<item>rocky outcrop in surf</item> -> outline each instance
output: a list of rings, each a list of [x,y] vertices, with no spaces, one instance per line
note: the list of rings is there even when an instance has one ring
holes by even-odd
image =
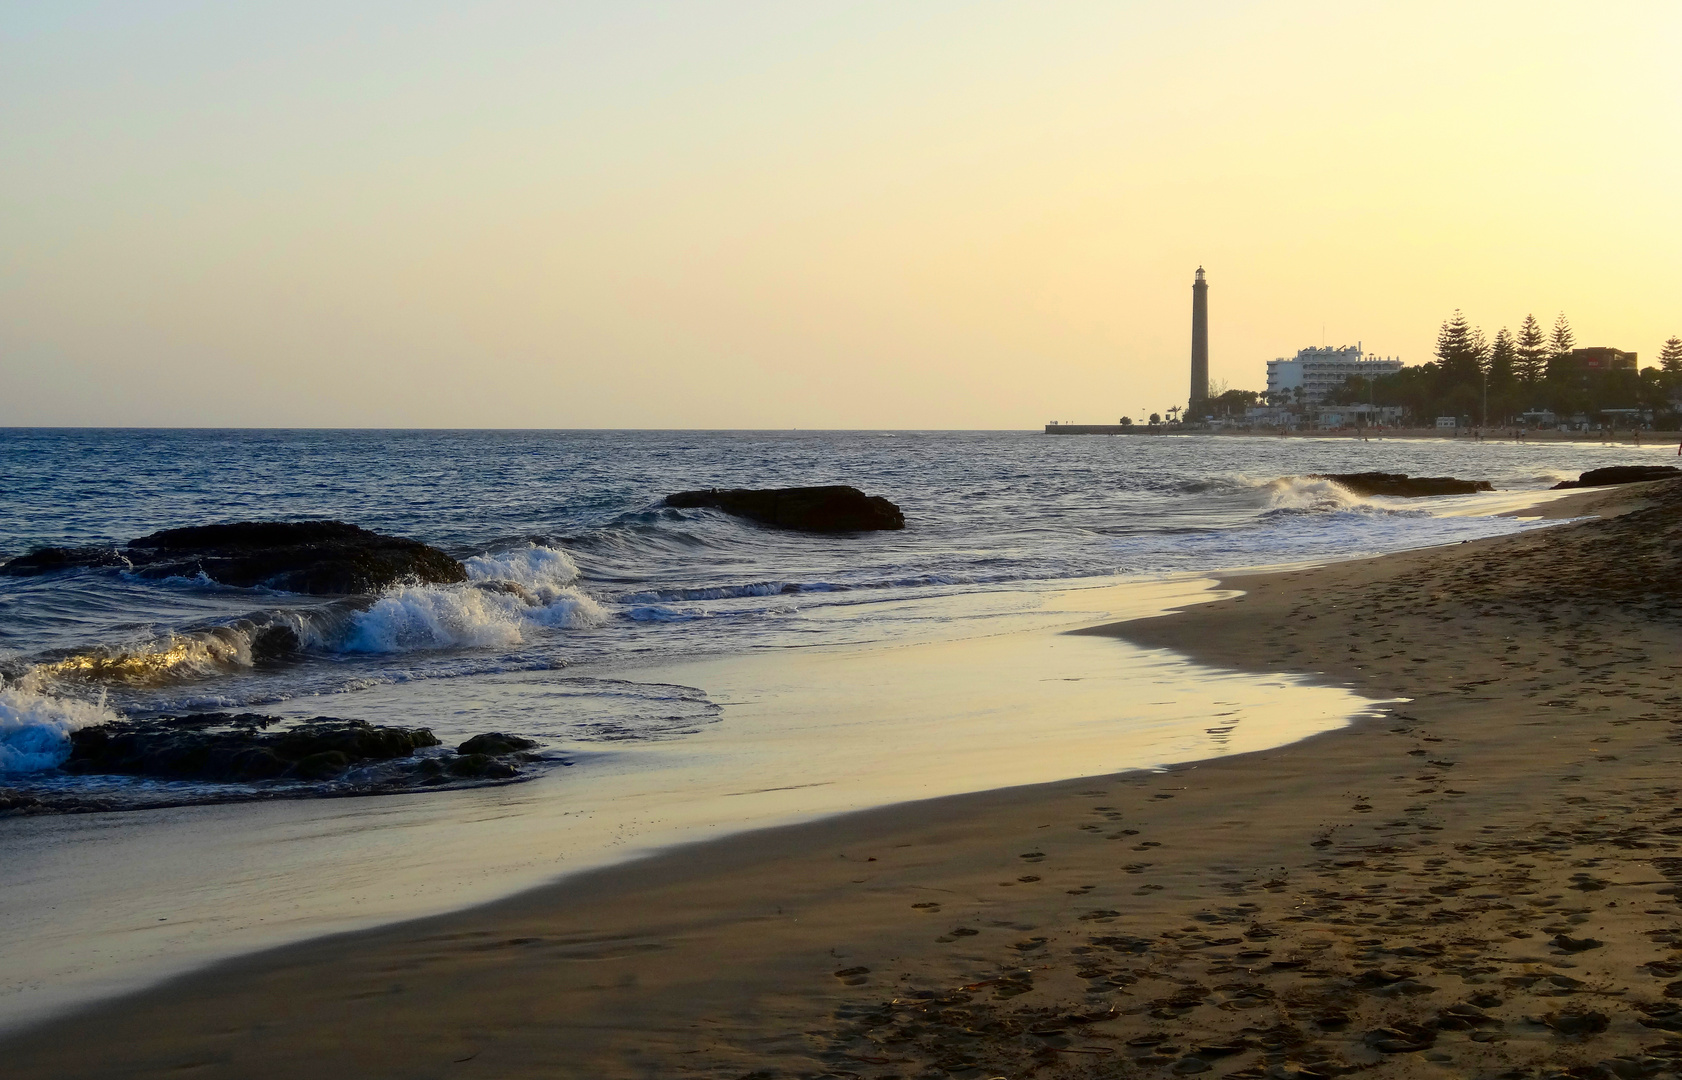
[[[1672,466],[1613,466],[1591,470],[1581,473],[1578,480],[1561,482],[1554,485],[1553,490],[1616,485],[1669,479],[1682,476],[1682,469]]]
[[[446,783],[450,778],[513,779],[538,744],[533,740],[498,732],[473,736],[452,752],[419,753],[442,745],[430,729],[375,725],[358,720],[322,717],[296,724],[257,714],[210,713],[152,719],[120,719],[70,732],[70,752],[60,771],[80,775],[112,775],[237,784],[271,781],[321,782],[345,779],[367,793]]]
[[[1424,497],[1465,494],[1494,490],[1488,481],[1463,480],[1449,477],[1411,477],[1406,474],[1375,472],[1345,474],[1312,474],[1314,478],[1331,481],[1360,496]]]
[[[779,528],[809,532],[836,533],[904,529],[904,515],[898,506],[882,496],[868,496],[855,487],[843,485],[770,489],[708,489],[680,492],[666,497],[666,505],[678,508],[710,508]]]
[[[263,586],[290,592],[324,595],[375,592],[397,583],[444,584],[466,581],[469,575],[461,563],[442,551],[415,540],[381,535],[341,521],[247,522],[168,529],[132,540],[121,551],[107,548],[44,548],[3,564],[0,573],[19,577],[83,567],[122,567],[148,578],[203,576],[217,583],[239,587]]]
[[[319,717],[307,723],[273,732],[264,730],[277,723],[274,718],[252,714],[213,713],[151,720],[120,720],[78,730],[70,734],[70,756],[60,768],[73,774],[111,774],[219,782],[289,779],[315,781],[336,778],[354,767],[413,756],[417,750],[440,745],[429,729],[369,725],[364,721]]]
[[[215,713],[136,719],[113,716],[79,727],[41,733],[40,744],[56,743],[59,760],[28,773],[0,774],[0,815],[108,811],[275,799],[390,794],[523,780],[558,762],[537,752],[537,741],[497,731],[473,736],[451,751],[428,728],[375,725],[359,720],[323,717],[301,722],[250,713]],[[65,787],[66,774],[86,779],[87,786]]]

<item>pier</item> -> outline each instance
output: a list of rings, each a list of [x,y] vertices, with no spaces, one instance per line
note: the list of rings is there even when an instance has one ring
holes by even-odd
[[[1165,428],[1161,425],[1106,425],[1058,423],[1054,422],[1045,425],[1044,430],[1045,434],[1062,435],[1156,435],[1164,433]]]

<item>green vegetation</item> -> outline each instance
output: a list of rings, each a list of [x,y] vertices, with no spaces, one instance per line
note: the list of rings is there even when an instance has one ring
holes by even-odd
[[[1527,315],[1515,335],[1503,327],[1491,342],[1457,310],[1439,329],[1433,361],[1369,380],[1357,377],[1328,399],[1329,404],[1371,403],[1403,407],[1416,423],[1428,423],[1438,416],[1454,416],[1495,426],[1519,423],[1522,413],[1548,411],[1565,420],[1579,416],[1592,423],[1604,422],[1604,409],[1648,409],[1655,427],[1682,427],[1682,338],[1671,337],[1660,353],[1659,366],[1635,371],[1589,371],[1571,354],[1576,338],[1564,313],[1560,314],[1546,337],[1535,317]]]

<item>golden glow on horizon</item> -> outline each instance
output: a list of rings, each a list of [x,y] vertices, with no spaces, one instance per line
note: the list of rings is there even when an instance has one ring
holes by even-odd
[[[1581,342],[1638,350],[1645,364],[1681,325],[1678,181],[1682,179],[1682,10],[1673,4],[1413,3],[889,5],[605,5],[394,8],[345,20],[323,4],[226,11],[164,6],[2,14],[6,206],[0,233],[0,423],[697,427],[1033,427],[1050,418],[1105,421],[1182,402],[1189,351],[1190,280],[1201,262],[1211,283],[1211,377],[1259,389],[1265,360],[1326,339],[1423,362],[1439,321],[1458,306],[1487,331],[1566,310]]]

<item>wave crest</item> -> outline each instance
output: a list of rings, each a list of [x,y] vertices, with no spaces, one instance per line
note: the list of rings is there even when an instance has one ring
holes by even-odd
[[[1303,513],[1329,513],[1369,507],[1367,500],[1331,480],[1304,476],[1285,476],[1260,484],[1270,512]]]
[[[533,544],[525,548],[465,560],[470,580],[465,586],[404,586],[386,591],[371,607],[353,616],[335,651],[354,653],[390,653],[439,648],[513,646],[524,643],[527,634],[538,628],[583,628],[602,624],[607,615],[596,601],[573,586],[579,569],[565,551]]]

